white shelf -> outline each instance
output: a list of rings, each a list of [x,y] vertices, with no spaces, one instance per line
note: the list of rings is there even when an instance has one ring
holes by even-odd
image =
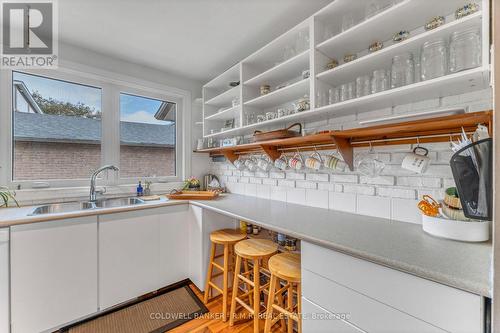
[[[216,106],[220,106],[221,107],[231,105],[233,98],[238,97],[239,97],[240,93],[240,86],[237,86],[227,90],[220,94],[210,99],[205,102],[206,105]]]
[[[400,43],[395,44],[376,52],[372,53],[348,63],[339,66],[333,69],[325,71],[317,75],[317,78],[334,86],[350,81],[359,76],[367,74],[370,75],[373,70],[381,68],[390,68],[393,55],[399,54],[407,52],[417,53],[424,42],[430,40],[443,37],[448,37],[452,32],[473,27],[481,28],[482,17],[482,13],[478,12],[461,19],[453,21],[433,30],[423,32]]]
[[[423,4],[421,0],[405,0],[363,21],[349,29],[336,35],[325,41],[318,44],[316,48],[326,55],[339,61],[347,54],[357,53],[364,50],[367,50],[369,45],[375,41],[383,41],[392,40],[393,34],[401,30],[406,30],[411,31],[422,26],[431,18],[439,15],[446,16],[455,11],[455,9],[464,4],[463,0],[458,0],[434,1],[431,3]]]
[[[219,89],[229,87],[229,82],[234,81],[239,81],[240,79],[240,65],[239,63],[231,67],[221,74],[203,86],[206,88],[214,89],[219,90]]]
[[[265,108],[274,106],[303,97],[305,94],[309,94],[309,86],[310,78],[299,81],[277,90],[271,92],[265,95],[260,96],[244,103],[244,105],[259,108]]]
[[[257,66],[264,64],[271,63],[275,62],[283,57],[284,48],[287,46],[291,46],[295,47],[295,45],[299,31],[301,31],[309,33],[309,19],[307,19],[275,39],[243,60],[242,63]]]
[[[244,82],[245,85],[252,86],[259,86],[265,84],[272,86],[282,83],[290,79],[301,76],[303,70],[309,69],[309,50],[306,50],[272,68],[265,71]]]
[[[241,108],[239,104],[238,106],[232,107],[209,116],[205,117],[205,120],[227,120],[231,119],[236,118],[239,116],[239,112]]]
[[[257,128],[262,128],[290,123],[306,119],[310,121],[314,121],[352,113],[360,113],[382,108],[405,104],[432,98],[448,96],[478,90],[484,89],[489,86],[489,70],[485,66],[441,77],[431,80],[416,83],[411,85],[389,90],[355,99],[321,107],[279,118],[228,130],[222,133],[213,133],[204,137],[218,137],[223,136],[248,134]]]

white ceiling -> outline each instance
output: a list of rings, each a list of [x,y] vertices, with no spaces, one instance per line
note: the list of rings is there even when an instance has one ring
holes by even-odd
[[[147,66],[196,80],[206,82],[224,70],[261,47],[290,28],[307,18],[332,0],[142,0],[59,0],[59,21],[60,41],[127,61]]]

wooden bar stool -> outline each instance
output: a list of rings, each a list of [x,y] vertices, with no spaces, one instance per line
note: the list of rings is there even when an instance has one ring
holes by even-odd
[[[297,321],[298,331],[300,333],[302,328],[300,315],[301,313],[301,276],[300,255],[289,253],[281,253],[271,257],[268,263],[271,274],[264,333],[270,332],[273,325],[281,319],[280,316],[272,317],[275,310],[287,317],[287,333],[293,333],[293,321]],[[286,292],[287,304],[285,308],[281,300],[285,291]],[[296,289],[296,304],[294,304],[294,284]],[[285,285],[281,287],[280,280],[284,281]],[[276,296],[278,299],[278,304],[275,303]]]
[[[264,239],[248,239],[235,244],[235,250],[236,258],[234,280],[233,286],[230,316],[230,326],[234,325],[236,313],[236,302],[245,309],[253,316],[254,326],[254,333],[259,333],[259,328],[260,300],[261,292],[267,292],[268,283],[262,286],[260,280],[261,274],[264,270],[263,266],[267,266],[267,262],[270,257],[278,251],[278,245],[271,241]],[[241,273],[242,260],[250,261],[253,265],[253,270],[248,270],[245,266],[245,271]],[[240,281],[250,287],[242,294],[238,296]],[[243,301],[244,297],[248,297],[249,305]],[[253,280],[250,275],[253,271]]]
[[[209,300],[209,295],[211,295],[214,288],[223,295],[222,309],[223,319],[224,323],[227,319],[228,277],[229,273],[233,271],[229,264],[229,260],[233,257],[234,244],[245,239],[247,235],[242,233],[238,230],[230,229],[224,229],[215,231],[210,234],[211,245],[210,262],[209,260],[208,270],[205,287],[204,300],[205,305]],[[211,280],[223,274],[223,283],[222,290]],[[216,250],[218,244],[224,246],[223,254],[219,255],[216,255]],[[223,265],[218,264],[215,260],[223,256]],[[214,267],[221,271],[217,274],[213,274],[213,269]]]

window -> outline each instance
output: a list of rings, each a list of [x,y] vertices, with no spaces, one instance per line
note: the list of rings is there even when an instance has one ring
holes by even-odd
[[[13,154],[12,177],[14,181],[30,180],[81,179],[90,177],[91,173],[101,165],[101,89],[94,87],[18,72],[12,72],[13,105]]]
[[[120,93],[120,174],[122,178],[153,177],[176,176],[176,120],[177,104],[172,102],[153,98],[134,95],[126,93]]]

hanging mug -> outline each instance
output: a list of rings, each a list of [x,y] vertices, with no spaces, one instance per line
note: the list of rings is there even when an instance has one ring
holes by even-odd
[[[429,150],[423,147],[418,146],[414,148],[412,153],[407,154],[403,160],[402,164],[402,168],[418,173],[424,173],[427,169],[430,163],[430,159],[428,156]]]
[[[258,168],[262,170],[263,171],[267,172],[271,169],[272,165],[272,163],[266,158],[262,157],[257,160],[257,164]]]
[[[324,157],[324,167],[328,169],[339,171],[345,171],[347,166],[347,165],[344,161],[333,155],[328,155]]]
[[[320,154],[316,151],[312,154],[312,155],[305,160],[305,166],[310,169],[316,170],[317,171],[321,169],[322,163],[322,159]]]
[[[257,168],[257,163],[253,160],[255,159],[251,158],[245,161],[245,165],[248,170],[252,172],[256,170]]]
[[[289,167],[294,170],[301,170],[303,166],[303,160],[300,154],[298,152],[294,154],[294,155],[288,162]]]
[[[282,154],[279,158],[274,161],[274,166],[278,169],[284,171],[287,169],[288,165],[288,160],[286,155]]]
[[[234,167],[239,170],[241,171],[241,170],[245,169],[245,160],[244,160],[240,158],[239,158],[233,162]]]

